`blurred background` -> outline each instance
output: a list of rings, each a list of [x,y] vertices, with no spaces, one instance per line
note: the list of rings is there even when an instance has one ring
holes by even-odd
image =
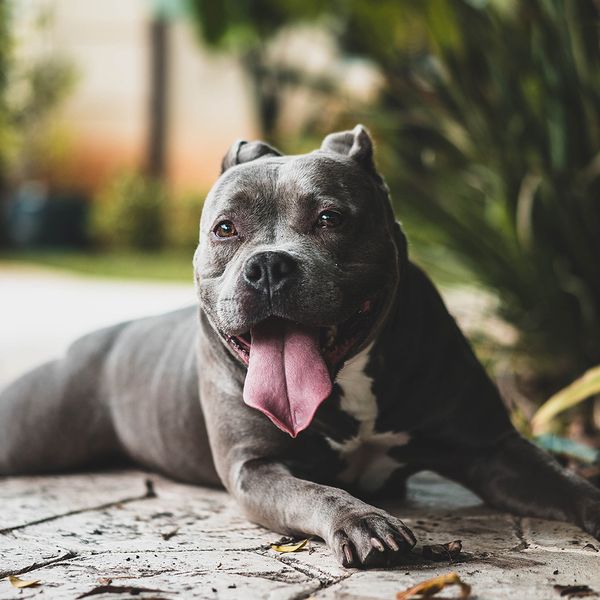
[[[0,378],[6,379],[89,327],[192,302],[191,263],[203,198],[218,174],[221,157],[235,138],[263,138],[289,154],[312,150],[329,131],[366,124],[377,141],[377,162],[390,187],[396,213],[407,231],[413,256],[434,278],[500,388],[518,427],[591,477],[598,476],[600,412],[600,151],[600,3],[592,0],[259,0],[0,0]]]

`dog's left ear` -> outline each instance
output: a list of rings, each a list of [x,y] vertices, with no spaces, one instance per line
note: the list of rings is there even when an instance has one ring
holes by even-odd
[[[353,130],[328,134],[323,141],[321,146],[321,150],[344,155],[353,159],[366,169],[373,173],[376,173],[373,157],[373,142],[366,128],[359,123]]]
[[[264,142],[260,141],[254,141],[250,142],[243,140],[239,140],[233,143],[222,160],[221,169],[221,174],[230,168],[236,165],[255,160],[264,156],[282,156],[281,152]]]

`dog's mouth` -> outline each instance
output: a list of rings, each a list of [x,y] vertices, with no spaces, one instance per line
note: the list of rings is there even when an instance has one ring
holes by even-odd
[[[342,365],[366,340],[372,330],[376,317],[376,307],[373,301],[366,299],[351,317],[336,325],[325,327],[316,327],[281,318],[271,317],[258,323],[248,332],[238,335],[226,337],[227,343],[248,367],[244,388],[244,401],[250,406],[259,410],[268,416],[276,426],[294,437],[309,425],[318,407],[331,394],[333,377]]]
[[[373,324],[374,302],[369,299],[362,303],[360,308],[348,319],[340,324],[319,328],[319,342],[320,350],[331,372],[335,374],[349,355],[368,335]],[[252,342],[252,330],[236,336],[226,336],[226,341],[245,364],[249,365]],[[286,319],[277,319],[284,322]],[[266,321],[275,319],[271,317]]]

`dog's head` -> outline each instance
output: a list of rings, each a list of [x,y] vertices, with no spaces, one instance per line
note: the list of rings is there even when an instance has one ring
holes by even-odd
[[[391,306],[399,281],[399,266],[405,258],[405,239],[393,217],[385,184],[374,167],[372,141],[366,129],[359,125],[354,130],[327,135],[320,149],[305,155],[285,156],[264,142],[235,142],[223,159],[222,173],[206,199],[200,226],[200,243],[194,259],[196,281],[201,306],[231,353],[248,368],[244,390],[245,403],[264,412],[276,425],[294,437],[309,425],[319,405],[331,393],[332,379],[344,362],[370,344]]]

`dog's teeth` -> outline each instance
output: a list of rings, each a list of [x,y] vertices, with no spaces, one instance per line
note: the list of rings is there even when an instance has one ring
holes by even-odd
[[[329,328],[326,331],[326,347],[330,349],[333,345],[334,346],[337,334],[337,328],[338,327],[334,326]]]

